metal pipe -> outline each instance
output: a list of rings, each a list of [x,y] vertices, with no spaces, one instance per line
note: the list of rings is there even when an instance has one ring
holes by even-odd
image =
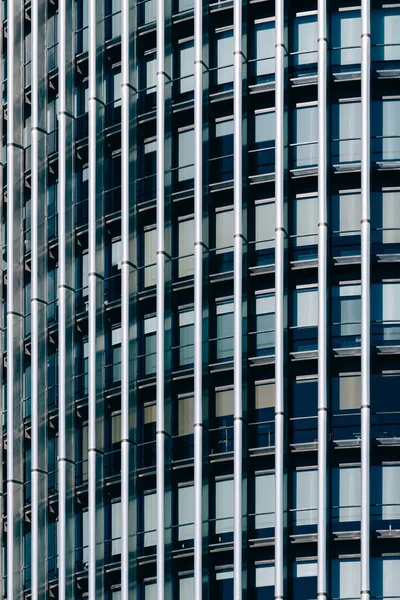
[[[370,316],[370,179],[370,99],[371,27],[370,23],[371,13],[370,0],[362,0],[361,7],[361,101],[361,197],[361,486],[362,490],[361,495],[361,600],[369,600],[370,596]]]
[[[73,600],[75,593],[74,583],[75,561],[74,553],[75,541],[75,436],[73,378],[74,374],[74,300],[74,265],[73,182],[74,171],[73,150],[74,128],[73,105],[73,75],[74,39],[73,30],[74,6],[67,0],[59,0],[58,44],[59,54],[58,64],[59,68],[58,157],[59,192],[58,197],[58,230],[59,248],[58,321],[59,352],[58,371],[59,434],[58,455],[58,537],[57,541],[59,562],[59,600]]]
[[[285,580],[284,576],[285,568],[284,547],[285,521],[284,516],[285,506],[284,487],[285,399],[285,348],[284,343],[285,321],[285,290],[284,283],[286,230],[285,229],[285,60],[286,53],[285,38],[285,2],[281,0],[275,0],[275,29],[276,33],[275,60],[276,67],[275,76],[275,185],[275,311],[275,384],[276,394],[275,417],[275,562],[275,599],[284,598],[285,592]]]
[[[327,478],[328,434],[328,328],[328,301],[327,296],[328,274],[328,198],[327,187],[328,183],[327,142],[327,56],[328,52],[327,31],[327,11],[326,0],[319,0],[318,5],[318,216],[318,344],[318,509],[318,598],[326,598],[328,593],[327,584],[327,494],[328,482]]]
[[[88,277],[89,299],[88,315],[89,331],[88,339],[89,351],[89,401],[88,445],[89,507],[89,596],[95,600],[104,599],[104,408],[104,229],[103,182],[104,100],[103,94],[104,10],[104,3],[100,0],[89,0],[89,190],[89,270]]]
[[[23,507],[23,463],[24,459],[23,446],[24,441],[22,404],[23,392],[22,378],[24,353],[23,334],[24,317],[23,312],[23,240],[20,235],[23,230],[23,195],[24,175],[23,171],[24,159],[22,126],[23,122],[23,70],[20,66],[24,63],[23,41],[24,3],[20,0],[8,3],[7,34],[7,100],[8,108],[7,131],[7,595],[9,599],[22,597],[24,592],[23,579],[23,528],[24,524]]]

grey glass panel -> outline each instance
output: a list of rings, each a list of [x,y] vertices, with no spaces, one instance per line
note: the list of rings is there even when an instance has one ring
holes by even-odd
[[[294,320],[293,325],[299,327],[316,326],[318,321],[318,290],[314,288],[308,288],[310,289],[298,290],[294,290]]]
[[[257,384],[255,387],[255,406],[256,410],[267,408],[273,408],[275,405],[275,382],[263,384]]]
[[[400,600],[400,557],[373,557],[371,560],[371,595],[376,598],[380,598],[394,600]]]
[[[400,465],[394,464],[386,464],[384,465],[371,466],[371,492],[372,518],[376,518],[384,520],[400,520]],[[392,527],[397,529],[397,526]]]
[[[145,83],[146,93],[154,93],[156,90],[156,78],[157,66],[156,53],[145,56],[145,79],[146,77]]]
[[[179,583],[179,600],[193,600],[194,596],[194,577],[186,577],[184,578],[180,578]]]
[[[145,287],[155,285],[156,283],[156,255],[157,233],[155,228],[153,229],[149,229],[144,232],[144,283]]]
[[[273,587],[275,579],[274,570],[274,565],[265,565],[261,566],[256,566],[256,588],[262,588]]]
[[[333,195],[332,200],[332,230],[335,232],[339,232],[339,235],[351,235],[360,232],[361,208],[361,193],[357,192],[358,193],[343,193],[339,195]]]
[[[318,480],[318,473],[317,469],[311,469],[309,470],[299,470],[294,473],[294,492],[295,490],[294,506],[295,510],[294,515],[294,521],[296,525],[307,525],[316,524],[317,520],[318,492],[318,488],[317,484]]]
[[[376,235],[376,239],[385,243],[400,243],[400,191],[384,191],[380,193],[373,193],[371,205],[371,217],[373,229],[382,230],[381,237]]]
[[[259,147],[274,147],[275,143],[275,111],[271,111],[269,112],[255,113],[255,142],[261,146]]]
[[[117,555],[121,553],[121,502],[116,502],[111,505],[112,524],[111,529],[112,540],[111,547],[111,551],[112,555]]]
[[[353,102],[345,102],[332,105],[332,137],[334,141],[332,152],[332,160],[334,164],[343,163],[359,162],[361,159],[361,144],[360,140],[361,134],[361,105],[358,100]]]
[[[317,14],[313,15],[301,16],[295,18],[294,22],[293,43],[292,53],[294,53],[293,60],[295,66],[304,66],[316,63],[317,59]]]
[[[233,82],[233,30],[230,30],[217,34],[217,75],[216,80],[219,85]]]
[[[194,314],[193,310],[183,312],[179,314],[179,347],[180,365],[183,366],[193,364],[194,358]]]
[[[259,204],[255,205],[255,238],[256,244],[255,246],[256,250],[262,250],[274,247],[275,241],[274,239],[275,235],[275,202],[269,202],[267,203]]]
[[[340,335],[345,336],[360,335],[361,309],[361,284],[352,284],[347,285],[335,286],[332,291],[332,315],[333,323],[341,323]]]
[[[144,600],[157,600],[157,584],[155,583],[146,583],[144,587]]]
[[[217,253],[225,252],[233,250],[233,236],[234,214],[234,210],[228,210],[221,212],[217,212],[215,217],[216,221],[216,245]]]
[[[233,304],[232,302],[217,306],[217,328],[217,338],[216,359],[222,359],[231,358],[233,355]]]
[[[377,61],[396,61],[400,60],[400,44],[399,40],[400,22],[400,8],[381,8],[372,11],[372,60]]]
[[[256,344],[257,350],[262,350],[274,348],[275,342],[274,336],[275,326],[275,295],[272,294],[265,295],[256,297]]]
[[[256,514],[255,519],[255,525],[256,529],[266,528],[270,528],[274,527],[275,519],[275,474],[273,473],[256,475],[255,480],[255,510]]]
[[[338,410],[356,410],[361,408],[361,377],[358,375],[342,375],[337,379],[339,388],[338,389]]]
[[[294,168],[299,168],[312,166],[316,166],[318,156],[317,151],[318,129],[318,110],[316,105],[314,106],[297,107],[294,112]]]
[[[145,24],[151,23],[155,21],[156,21],[157,15],[157,5],[156,0],[143,0],[141,4],[142,8],[144,11],[144,20]]]
[[[183,181],[194,178],[194,129],[183,131],[178,133],[178,180]]]
[[[385,99],[372,102],[371,109],[371,122],[372,148],[372,160],[381,161],[393,161],[400,160],[400,99]]]
[[[179,527],[178,532],[178,537],[179,541],[185,541],[183,540],[193,539],[194,535],[194,486],[187,486],[178,488],[178,523]]]
[[[256,59],[257,62],[256,67],[256,75],[259,77],[266,75],[274,74],[275,64],[275,21],[268,21],[270,22],[258,23],[255,24],[255,31]]]
[[[156,501],[156,493],[152,493],[144,496],[144,546],[155,546],[157,541],[157,524]]]
[[[299,247],[309,245],[316,244],[318,240],[317,232],[318,224],[318,196],[311,196],[309,197],[299,197],[294,199],[293,204],[293,222],[294,246]]]
[[[178,225],[178,256],[184,258],[179,258],[178,271],[178,277],[185,277],[193,275],[194,269],[194,218],[183,221],[180,221]]]
[[[226,416],[233,415],[234,409],[234,398],[233,389],[228,390],[224,390],[216,391],[215,396],[215,417],[222,417]]]
[[[179,49],[180,73],[179,72],[180,82],[180,93],[184,93],[189,92],[194,90],[194,74],[193,76],[194,68],[194,41],[181,45]]]
[[[361,17],[359,9],[352,11],[347,11],[333,12],[331,18],[331,45],[332,49],[331,56],[333,65],[358,65],[361,61],[361,51],[360,47],[361,31]]]
[[[216,518],[215,529],[216,534],[234,531],[233,530],[234,502],[234,483],[232,478],[228,480],[216,481],[215,498],[215,516]]]
[[[178,435],[184,435],[193,434],[194,422],[194,401],[193,397],[186,397],[178,399]]]
[[[335,514],[337,514],[339,522],[360,521],[361,491],[361,470],[359,466],[350,466],[346,467],[334,468],[332,472],[332,502]]]
[[[360,561],[358,558],[354,559],[348,559],[344,558],[342,559],[333,560],[331,565],[332,571],[331,576],[332,598],[337,598],[353,600],[360,598]]]

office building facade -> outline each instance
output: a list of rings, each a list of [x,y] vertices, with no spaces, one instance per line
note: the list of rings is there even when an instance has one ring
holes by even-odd
[[[400,599],[400,358],[400,4],[382,0],[221,0],[1,0],[2,153],[1,389],[2,393],[0,574],[1,598],[121,600],[247,600]]]

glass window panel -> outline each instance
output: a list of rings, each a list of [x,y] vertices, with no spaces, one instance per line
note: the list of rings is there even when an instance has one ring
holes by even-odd
[[[387,465],[372,466],[371,471],[371,494],[372,514],[375,514],[378,519],[387,520],[400,520],[400,465],[395,465],[385,464]]]
[[[156,76],[157,70],[157,65],[156,54],[154,53],[145,57],[145,78],[146,78],[144,87],[146,88],[146,92],[147,94],[156,92],[157,74]]]
[[[256,57],[256,75],[259,77],[266,75],[274,74],[275,64],[275,21],[269,21],[267,22],[255,23],[255,30],[254,28],[255,35]]]
[[[361,51],[360,47],[361,33],[361,17],[359,9],[358,10],[346,11],[333,12],[331,18],[331,37],[332,51],[331,53],[333,65],[352,65],[361,63]]]
[[[111,421],[112,427],[112,433],[111,438],[112,444],[120,443],[121,439],[121,413],[117,413],[119,414],[113,414],[112,417]]]
[[[179,541],[185,541],[183,540],[193,539],[194,535],[194,486],[187,486],[178,488],[178,523],[179,527],[178,532],[178,537]]]
[[[274,565],[264,565],[262,566],[256,566],[256,588],[265,587],[270,587],[274,586]]]
[[[332,484],[332,500],[333,506],[338,517],[338,522],[351,522],[360,520],[361,490],[361,471],[360,466],[351,466],[347,467],[334,468],[332,472],[333,483]]]
[[[360,561],[357,557],[356,559],[341,559],[332,561],[332,572],[331,576],[332,594],[332,598],[351,599],[357,599],[360,595],[360,587],[361,583],[360,578]]]
[[[371,285],[371,312],[372,320],[377,321],[400,321],[400,282],[385,282],[383,283],[376,283]]]
[[[305,561],[303,562],[296,562],[294,565],[294,575],[296,578],[309,577],[317,577],[317,561]]]
[[[180,54],[179,58],[180,62],[180,71],[179,75],[180,79],[180,93],[186,93],[194,90],[194,85],[194,60],[195,56],[194,51],[194,42],[193,41],[181,45],[179,50]],[[191,0],[187,0],[188,4]]]
[[[272,294],[265,295],[256,297],[256,344],[257,350],[263,350],[273,348],[275,341],[274,337],[275,323],[275,295]]]
[[[232,209],[225,211],[216,213],[216,245],[217,253],[224,252],[229,250],[233,251],[233,240],[234,218],[234,212]]]
[[[255,113],[255,143],[263,147],[274,147],[275,143],[275,111],[271,111],[267,112]]]
[[[387,61],[400,60],[400,45],[399,41],[400,21],[400,8],[387,8],[376,9],[372,11],[372,59],[375,61]]]
[[[192,9],[194,5],[194,1],[192,0],[178,0],[178,7],[179,12],[181,12]]]
[[[194,591],[194,577],[186,577],[184,578],[180,578],[179,583],[179,600],[193,600],[195,594]]]
[[[179,150],[178,163],[178,181],[184,181],[188,179],[192,179],[194,176],[194,129],[182,131],[178,133],[178,146]]]
[[[332,228],[334,232],[340,232],[340,235],[347,235],[361,232],[360,231],[361,209],[361,195],[360,191],[355,193],[343,193],[339,195],[333,195],[332,200]]]
[[[273,408],[275,405],[275,382],[265,384],[259,384],[255,386],[255,406],[256,410],[267,408]]]
[[[359,101],[353,101],[351,102],[344,102],[332,105],[332,137],[335,141],[333,144],[332,158],[334,163],[360,162],[361,158],[361,146],[360,142],[361,132],[361,105]]]
[[[178,435],[186,435],[193,434],[194,422],[194,397],[187,397],[185,398],[179,398],[178,403]]]
[[[293,206],[293,222],[294,244],[298,247],[307,245],[316,244],[318,240],[318,236],[316,235],[318,223],[318,196],[311,196],[309,197],[298,197],[294,199]]]
[[[395,600],[400,600],[400,557],[375,557],[371,559],[371,595],[376,598],[381,598]]]
[[[255,249],[258,250],[262,250],[274,247],[275,239],[275,202],[267,202],[269,203],[255,204],[255,242],[256,240]]]
[[[217,359],[231,358],[233,354],[233,302],[229,302],[217,306],[217,320],[216,324],[217,342],[216,355],[217,353]]]
[[[311,106],[304,106],[296,107],[294,114],[294,133],[295,137],[294,142],[295,147],[294,160],[294,167],[297,168],[313,166],[317,164],[317,151],[318,129],[318,109],[316,104]]]
[[[372,136],[377,135],[381,135],[385,138],[382,140],[377,140],[378,144],[382,144],[382,160],[400,160],[400,99],[384,99],[380,103],[379,111],[381,111],[382,117],[382,130],[376,133],[375,126],[379,123],[379,119],[374,119],[375,115],[372,113],[371,127],[372,125]],[[372,108],[373,108],[376,103],[372,103]]]
[[[116,555],[121,553],[121,502],[116,502],[111,505],[112,523],[112,529],[111,527],[112,536],[111,551],[112,555]]]
[[[229,532],[233,532],[234,501],[234,483],[232,478],[227,480],[221,480],[216,482],[215,495],[215,515],[216,519],[215,530],[217,534]]]
[[[180,221],[178,225],[178,253],[179,257],[185,257],[179,259],[178,273],[179,277],[184,277],[193,275],[194,269],[194,241],[195,237],[194,218],[182,221]]]
[[[144,587],[145,594],[144,595],[144,600],[157,600],[157,584],[155,583],[146,583]]]
[[[317,469],[311,469],[309,470],[299,470],[294,473],[295,479],[295,503],[294,501],[295,510],[294,517],[296,525],[309,525],[316,524],[317,520],[318,492],[318,473]]]
[[[83,550],[82,555],[82,560],[84,565],[88,563],[89,557],[89,517],[88,512],[86,509],[82,514],[82,546]]]
[[[215,396],[215,417],[223,417],[233,415],[233,411],[234,399],[233,389],[228,390],[216,391]]]
[[[144,283],[145,287],[155,285],[156,281],[156,256],[157,234],[155,227],[154,229],[149,229],[144,232]]]
[[[294,326],[300,327],[317,326],[318,320],[318,291],[315,287],[310,289],[294,290]]]
[[[359,410],[361,406],[361,377],[358,375],[343,375],[338,378],[334,378],[333,383],[335,387],[337,381],[338,387],[337,395],[338,403],[338,410]],[[337,396],[334,392],[334,398]]]
[[[144,496],[144,547],[155,546],[157,541],[157,523],[156,500],[156,493],[152,493]]]
[[[293,61],[295,66],[303,66],[312,64],[317,61],[317,40],[318,36],[317,31],[317,14],[309,15],[296,17],[294,21],[293,44]]]
[[[255,510],[256,514],[255,519],[255,525],[256,529],[269,528],[273,528],[275,520],[275,474],[273,473],[256,475],[255,480]]]
[[[157,405],[154,404],[145,406],[144,411],[144,423],[147,424],[155,423],[156,421],[156,406]]]
[[[400,243],[400,191],[384,191],[379,195],[381,201],[379,202],[375,194],[375,200],[372,204],[372,210],[374,216],[374,206],[379,206],[381,215],[381,220],[376,221],[376,227],[383,227],[382,238],[382,243]]]
[[[233,42],[233,30],[230,30],[217,34],[217,83],[218,85],[230,83],[233,81],[233,51],[234,47]]]
[[[191,310],[185,311],[179,313],[179,361],[181,366],[189,365],[193,364],[194,358],[194,312],[192,308]]]

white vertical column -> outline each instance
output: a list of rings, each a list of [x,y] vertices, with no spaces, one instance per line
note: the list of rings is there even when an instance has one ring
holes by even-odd
[[[75,561],[74,551],[75,543],[75,465],[74,388],[73,384],[74,370],[74,225],[73,220],[74,142],[74,122],[73,111],[74,89],[74,35],[73,31],[74,5],[68,0],[59,0],[58,47],[59,83],[58,140],[58,172],[59,180],[58,215],[59,267],[58,300],[59,308],[58,317],[59,360],[58,369],[59,436],[58,451],[58,537],[57,541],[59,566],[59,600],[73,600],[75,593],[74,583]]]
[[[89,271],[88,275],[89,301],[88,317],[89,321],[89,410],[88,453],[89,496],[89,597],[94,600],[102,600],[104,596],[104,419],[104,217],[103,194],[104,121],[103,72],[104,50],[104,4],[102,0],[89,0],[89,181]]]
[[[242,105],[243,85],[243,64],[244,58],[242,46],[242,15],[243,5],[241,0],[235,0],[234,5],[234,146],[234,600],[241,600],[243,588],[243,554],[242,550],[243,526],[243,317],[243,245],[245,241],[243,234],[243,166],[242,160],[243,150],[243,109]]]
[[[137,378],[137,365],[135,357],[138,353],[136,345],[137,335],[135,301],[137,289],[136,248],[136,231],[134,213],[135,202],[134,189],[135,174],[134,169],[136,156],[134,130],[137,96],[135,55],[133,51],[133,34],[136,29],[134,15],[135,8],[132,0],[122,0],[121,23],[121,56],[122,60],[121,79],[121,225],[122,250],[121,271],[121,307],[122,349],[121,364],[122,368],[121,385],[121,501],[122,519],[121,542],[121,600],[130,600],[136,597],[136,570],[135,566],[136,538],[136,446],[135,441],[136,421],[136,398],[135,385]]]
[[[275,418],[275,546],[275,599],[285,598],[285,542],[285,467],[284,463],[285,449],[285,318],[285,250],[287,234],[285,226],[285,161],[286,157],[285,138],[285,64],[287,51],[285,43],[285,0],[275,0],[275,30],[276,34],[275,47],[275,120],[276,124],[275,139],[275,212],[276,216],[275,227],[275,371],[276,393]]]
[[[156,318],[157,326],[156,349],[157,353],[156,362],[156,469],[157,533],[157,600],[164,600],[166,580],[165,571],[165,447],[166,443],[165,420],[165,262],[166,258],[165,253],[165,74],[165,5],[164,0],[157,0],[157,121],[156,125],[157,137],[157,172],[156,176],[157,200],[156,212],[157,226],[157,272],[156,291],[157,295],[156,308]]]
[[[203,524],[205,509],[203,502],[203,457],[204,453],[203,420],[203,328],[204,324],[203,299],[203,267],[204,253],[207,249],[204,244],[203,233],[203,128],[203,72],[205,68],[203,60],[203,0],[195,0],[194,29],[195,61],[194,68],[195,84],[194,95],[195,168],[194,195],[195,229],[194,256],[194,496],[194,589],[195,600],[203,600]]]
[[[7,132],[7,599],[21,599],[23,595],[23,448],[24,441],[22,404],[23,390],[22,382],[24,352],[23,335],[23,290],[24,272],[23,249],[23,192],[24,181],[23,170],[24,163],[23,144],[23,67],[23,32],[24,6],[22,0],[8,3],[7,76],[7,105],[8,109]]]
[[[318,5],[318,216],[318,354],[318,598],[321,600],[327,596],[327,499],[328,437],[328,376],[327,372],[328,364],[328,303],[327,299],[328,281],[328,194],[327,189],[328,175],[327,152],[327,54],[328,50],[327,33],[327,13],[326,0],[319,0]]]
[[[47,581],[47,556],[48,536],[47,532],[48,512],[47,500],[48,494],[47,427],[47,296],[47,186],[46,158],[47,70],[46,35],[47,0],[32,0],[31,14],[32,63],[31,106],[31,238],[32,242],[31,261],[31,402],[32,411],[31,464],[32,511],[31,526],[31,544],[32,600],[46,599]]]
[[[371,11],[370,0],[362,0],[361,7],[361,48],[362,52],[361,61],[361,128],[361,235],[361,489],[361,600],[369,600],[370,596],[370,227],[370,94],[371,32],[370,25]]]

